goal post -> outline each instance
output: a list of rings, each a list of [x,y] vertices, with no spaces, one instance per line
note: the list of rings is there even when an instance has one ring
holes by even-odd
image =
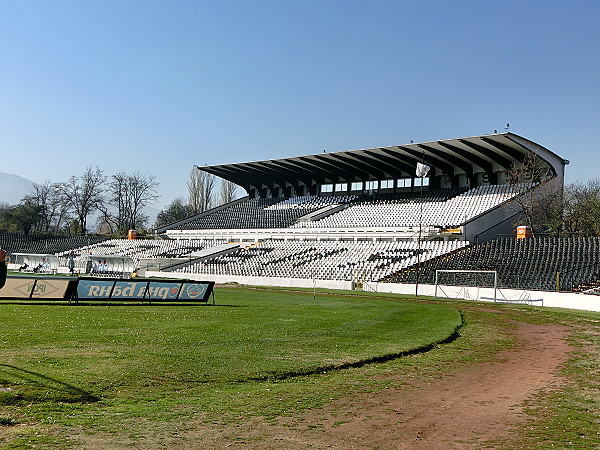
[[[457,270],[437,269],[435,275],[435,297],[438,298],[470,299],[475,300],[487,299],[494,300],[497,298],[498,284],[498,278],[497,271],[491,270]]]

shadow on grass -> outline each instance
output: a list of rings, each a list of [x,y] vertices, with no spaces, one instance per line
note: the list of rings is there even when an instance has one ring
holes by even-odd
[[[51,302],[47,301],[37,301],[33,300],[25,301],[12,301],[0,301],[0,305],[23,305],[30,306],[34,305],[47,306],[72,306],[110,306],[121,307],[125,306],[129,307],[156,306],[161,306],[165,307],[174,306],[179,307],[183,306],[190,307],[198,306],[219,307],[229,307],[233,308],[242,307],[246,307],[246,305],[216,304],[208,304],[204,302],[187,302],[183,303],[153,302],[150,303],[146,302],[127,303],[129,302],[81,302],[66,302],[63,300],[59,300]]]
[[[242,382],[250,380],[256,381],[283,380],[299,376],[305,376],[314,375],[339,370],[362,367],[370,364],[385,362],[404,357],[428,352],[443,344],[451,343],[460,337],[460,331],[464,325],[464,318],[461,310],[460,312],[461,319],[460,324],[456,326],[452,333],[446,338],[408,350],[400,352],[377,356],[347,363],[321,366],[315,368],[290,372],[274,373],[237,381]]]
[[[13,376],[33,385],[39,388],[43,388],[43,394],[35,392],[27,392],[27,388],[22,385],[18,386],[25,388],[22,390],[7,389],[0,393],[0,405],[4,405],[15,404],[25,402],[42,402],[47,401],[69,403],[90,403],[99,401],[100,398],[87,391],[67,383],[45,375],[8,364],[0,364],[0,369],[4,369]]]
[[[150,306],[173,307],[195,307],[200,306],[213,308],[214,307],[239,307],[239,305],[214,304],[209,304],[202,302],[178,302],[172,303],[155,301],[157,302],[137,302],[133,303],[123,302],[96,302],[98,301],[90,302],[79,301],[66,304],[62,306],[99,306],[122,307],[126,306],[129,307],[146,307]]]

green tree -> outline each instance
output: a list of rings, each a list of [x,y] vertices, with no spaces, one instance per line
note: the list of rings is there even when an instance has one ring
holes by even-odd
[[[78,220],[74,219],[73,219],[69,222],[67,230],[68,234],[74,236],[78,235],[83,234],[83,229],[82,231],[81,226]]]
[[[0,231],[5,232],[17,232],[16,228],[13,223],[11,218],[10,213],[13,207],[3,202],[0,206]]]
[[[158,213],[155,226],[160,227],[167,225],[172,224],[181,220],[185,219],[193,214],[192,209],[186,204],[182,198],[176,198],[163,210]]]
[[[13,229],[26,235],[30,234],[33,228],[44,219],[43,210],[41,206],[31,202],[24,202],[8,211],[8,219],[11,224]]]

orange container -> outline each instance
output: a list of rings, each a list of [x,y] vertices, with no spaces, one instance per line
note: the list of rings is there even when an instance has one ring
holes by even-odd
[[[532,237],[533,235],[531,228],[532,227],[526,226],[518,226],[517,229],[516,235],[516,239],[527,239]]]
[[[128,239],[131,240],[135,240],[137,237],[137,231],[135,230],[129,230],[128,233]]]

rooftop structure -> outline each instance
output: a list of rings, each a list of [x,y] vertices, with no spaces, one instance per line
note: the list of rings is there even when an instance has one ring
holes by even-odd
[[[291,197],[309,195],[358,193],[368,191],[394,191],[407,187],[394,180],[415,178],[417,163],[423,163],[429,166],[429,187],[436,188],[472,187],[488,184],[503,184],[505,172],[513,167],[519,167],[528,156],[534,154],[539,158],[542,172],[549,178],[563,177],[565,165],[569,162],[539,144],[512,133],[505,133],[367,149],[318,154],[278,159],[196,167],[201,170],[230,181],[244,188],[251,198]],[[324,190],[322,186],[332,186]]]

